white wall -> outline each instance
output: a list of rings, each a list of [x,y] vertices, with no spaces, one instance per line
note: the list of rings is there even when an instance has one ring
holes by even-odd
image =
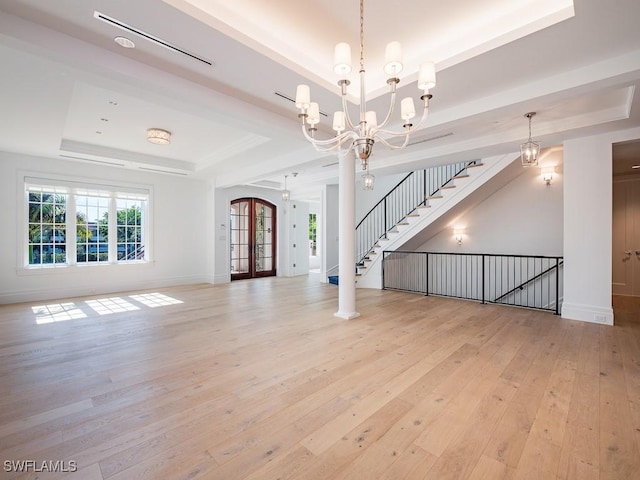
[[[591,322],[609,324],[613,324],[612,292],[612,143],[636,139],[640,137],[640,129],[631,129],[595,136],[569,140],[564,143],[564,161],[566,178],[564,192],[565,220],[564,218],[565,284],[562,317]]]
[[[541,169],[536,167],[522,168],[522,173],[513,180],[487,198],[456,218],[449,219],[446,227],[417,249],[417,251],[502,254],[563,256],[563,189],[562,152],[558,150],[545,157],[544,162],[555,167],[556,172],[550,186],[546,186],[540,175]],[[454,237],[454,228],[463,228],[462,244],[459,245]]]
[[[293,276],[307,274],[309,273],[309,238],[308,234],[309,220],[309,207],[307,203],[291,200],[285,205],[283,210],[285,222],[284,236],[279,237],[282,239],[279,246],[282,247],[283,255],[280,269],[282,276]]]
[[[215,266],[214,283],[225,283],[230,281],[230,247],[228,230],[230,223],[230,205],[232,200],[245,197],[263,199],[275,205],[277,209],[277,249],[276,268],[278,276],[288,276],[308,274],[308,204],[292,200],[288,202],[283,201],[279,190],[268,189],[245,186],[224,189],[220,188],[215,190],[215,249],[214,262]],[[296,216],[295,222],[290,222],[288,216],[293,209],[294,203],[300,210],[300,214]],[[301,235],[305,237],[304,244],[293,253],[289,248],[290,243],[300,243]],[[291,231],[293,223],[296,223],[296,233]],[[293,266],[294,262],[296,266],[294,271]],[[299,241],[293,242],[294,238]]]
[[[84,295],[189,283],[204,282],[211,271],[210,241],[212,224],[207,214],[211,200],[206,183],[167,175],[161,175],[56,159],[40,158],[0,152],[0,223],[2,227],[0,238],[0,303],[7,303]],[[22,232],[18,232],[19,217],[23,212],[24,193],[22,180],[25,174],[42,176],[63,176],[69,180],[81,180],[86,182],[147,185],[150,189],[152,261],[146,264],[112,265],[99,265],[36,269],[23,269],[21,253],[23,238]]]

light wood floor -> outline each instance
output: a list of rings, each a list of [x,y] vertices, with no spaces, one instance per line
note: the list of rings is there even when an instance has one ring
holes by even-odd
[[[617,326],[607,327],[565,320],[547,313],[386,291],[358,291],[359,318],[348,321],[335,318],[337,289],[333,286],[312,284],[306,278],[249,280],[219,286],[203,285],[161,289],[160,295],[132,296],[145,292],[0,307],[0,454],[4,460],[76,461],[80,472],[65,475],[72,479],[272,479],[373,480],[640,479],[640,305],[624,298],[615,298]],[[2,472],[0,478],[58,478],[64,475]]]

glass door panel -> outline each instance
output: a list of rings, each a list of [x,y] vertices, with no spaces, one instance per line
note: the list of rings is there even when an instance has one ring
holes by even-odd
[[[275,237],[276,207],[268,202],[258,199],[251,198],[234,200],[231,205],[230,218],[231,246],[231,280],[264,276],[272,276],[276,274],[275,265]]]
[[[231,275],[245,275],[250,274],[249,263],[250,265],[249,244],[249,201],[240,201],[231,205],[230,220],[230,227],[231,237],[230,241],[231,255]]]
[[[255,205],[255,239],[256,255],[255,264],[257,273],[268,272],[274,270],[273,261],[273,252],[274,248],[273,241],[273,208],[266,204],[256,200]]]

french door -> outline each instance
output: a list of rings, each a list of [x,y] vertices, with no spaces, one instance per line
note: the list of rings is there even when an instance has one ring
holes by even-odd
[[[243,198],[231,201],[230,216],[231,280],[270,276],[276,276],[276,206],[266,201],[255,198]]]
[[[612,294],[640,296],[640,179],[621,179],[613,182],[613,224],[612,247],[613,260],[612,273]]]

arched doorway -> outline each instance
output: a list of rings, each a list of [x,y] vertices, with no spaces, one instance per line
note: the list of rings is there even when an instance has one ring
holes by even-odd
[[[267,201],[255,198],[241,198],[232,201],[230,208],[230,230],[231,280],[243,279],[276,275],[276,206]]]

